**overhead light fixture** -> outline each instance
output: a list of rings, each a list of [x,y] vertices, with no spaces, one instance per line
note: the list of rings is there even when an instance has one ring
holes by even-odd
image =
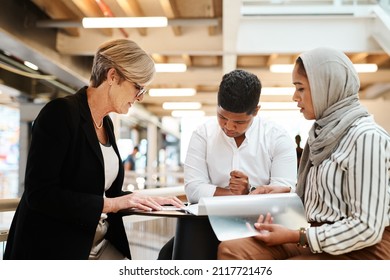
[[[299,110],[299,109],[296,102],[260,102],[261,110]]]
[[[156,63],[155,66],[156,72],[186,72],[187,68],[186,64],[182,63]]]
[[[201,110],[189,110],[191,111],[185,110],[175,110],[171,112],[171,116],[176,117],[201,117],[205,116],[205,112]]]
[[[3,69],[8,71],[22,76],[31,78],[35,79],[48,80],[55,80],[56,78],[55,76],[51,75],[46,75],[28,72],[27,71],[21,70],[12,66],[10,66],[7,64],[0,62],[0,69]]]
[[[270,66],[270,71],[274,73],[292,73],[294,66],[294,64],[274,64]],[[377,64],[353,64],[355,68],[355,70],[359,73],[370,73],[375,72],[379,69],[378,68]]]
[[[28,61],[24,61],[24,65],[30,68],[31,69],[35,70],[36,71],[40,68],[36,65]]]
[[[378,68],[377,64],[354,64],[354,66],[357,72],[360,73],[370,73],[375,72],[379,69]]]
[[[194,96],[196,93],[196,89],[192,88],[151,88],[150,90],[149,88],[148,94],[153,97],[158,97],[177,96]]]
[[[168,26],[168,19],[165,17],[86,17],[82,19],[82,26],[85,28],[137,28],[158,27],[164,27]]]
[[[163,109],[168,110],[193,110],[200,109],[202,106],[200,102],[164,102],[162,105]]]
[[[197,18],[175,19],[168,19],[165,17],[85,17],[82,21],[62,20],[40,20],[36,21],[36,26],[40,28],[77,28],[81,27],[88,28],[131,28],[154,27],[179,26],[219,26],[219,18]]]
[[[261,94],[262,96],[267,95],[267,96],[284,95],[293,95],[295,90],[295,88],[293,87],[263,87],[261,90]]]
[[[294,64],[272,64],[269,69],[270,69],[271,72],[276,73],[292,73],[294,66]]]

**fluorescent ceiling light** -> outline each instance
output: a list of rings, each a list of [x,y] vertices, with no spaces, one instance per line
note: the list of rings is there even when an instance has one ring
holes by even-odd
[[[273,64],[271,65],[270,66],[270,71],[274,73],[292,73],[294,66],[294,64]]]
[[[282,95],[293,95],[295,90],[295,88],[293,87],[263,87],[261,90],[261,94],[262,96],[267,95],[267,96]]]
[[[274,73],[292,73],[294,66],[294,64],[274,64],[270,66],[270,71]],[[375,64],[353,64],[355,68],[355,70],[359,73],[365,73],[376,72],[378,68],[379,67]]]
[[[193,88],[151,88],[153,89],[149,89],[148,94],[153,97],[173,96],[193,96],[196,94],[196,90]]]
[[[155,64],[156,72],[184,72],[188,69],[187,68],[186,64],[182,63],[157,63]]]
[[[35,70],[36,71],[39,69],[38,66],[37,66],[34,64],[28,61],[24,61],[24,65],[30,68],[31,69]]]
[[[296,102],[260,102],[259,106],[260,105],[261,106],[260,110],[299,110],[299,109]]]
[[[82,19],[82,26],[85,28],[129,28],[164,27],[168,26],[168,19],[165,17],[86,17]]]
[[[360,73],[370,73],[375,72],[379,69],[378,68],[377,64],[354,64],[354,66],[357,72]]]
[[[163,109],[168,110],[181,110],[179,109],[188,110],[194,110],[199,109],[202,107],[200,102],[164,102],[162,105]]]
[[[193,110],[189,111],[183,110],[175,110],[171,112],[171,116],[176,117],[201,117],[205,116],[205,112],[201,110]]]

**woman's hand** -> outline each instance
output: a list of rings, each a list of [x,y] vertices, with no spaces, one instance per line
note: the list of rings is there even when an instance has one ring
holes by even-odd
[[[107,212],[116,212],[123,209],[136,208],[142,210],[148,211],[157,210],[162,210],[162,205],[167,204],[171,204],[174,206],[181,207],[185,205],[176,197],[158,197],[144,196],[136,193],[132,193],[127,195],[114,198],[105,198],[104,211],[106,208],[106,200],[107,202]]]
[[[255,239],[263,241],[266,245],[271,246],[283,244],[288,243],[297,243],[299,240],[299,230],[292,230],[285,227],[277,224],[273,224],[273,219],[269,212],[265,217],[262,215],[259,216],[257,223],[254,224],[254,227],[259,231],[258,235],[254,236]]]
[[[282,193],[289,193],[291,190],[291,188],[286,186],[270,186],[266,185],[268,186],[259,186],[248,194],[265,194]]]
[[[170,196],[172,197],[152,197],[156,203],[157,202],[160,205],[171,205],[180,208],[184,206],[185,206],[181,200],[174,196]]]

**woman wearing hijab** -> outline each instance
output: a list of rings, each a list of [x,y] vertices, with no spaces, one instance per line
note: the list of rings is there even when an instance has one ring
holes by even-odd
[[[256,237],[221,242],[218,253],[218,259],[390,259],[390,138],[388,133],[376,123],[359,101],[358,94],[360,84],[358,76],[351,61],[344,53],[330,48],[319,48],[301,54],[295,64],[292,77],[296,90],[293,97],[305,118],[315,121],[309,133],[309,137],[304,149],[298,173],[297,193],[303,201],[306,217],[311,226],[308,228],[290,229],[274,223],[270,214],[260,216],[255,226],[259,233]]]

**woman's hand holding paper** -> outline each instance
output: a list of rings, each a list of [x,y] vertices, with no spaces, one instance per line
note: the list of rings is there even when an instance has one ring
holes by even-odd
[[[278,224],[273,224],[273,218],[269,212],[266,216],[262,215],[259,216],[258,221],[253,226],[258,230],[259,234],[253,237],[256,239],[262,241],[267,245],[270,246],[278,245],[286,243],[297,243],[299,239],[299,231],[290,229]]]

